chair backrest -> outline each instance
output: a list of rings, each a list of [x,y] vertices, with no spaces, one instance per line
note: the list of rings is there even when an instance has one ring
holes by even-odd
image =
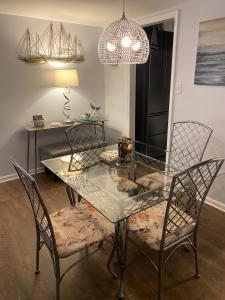
[[[80,124],[77,124],[69,128],[65,131],[67,137],[72,153],[74,153],[105,146],[105,142],[104,127],[102,124],[96,123],[84,123]]]
[[[168,201],[165,216],[162,239],[162,245],[165,245],[172,241],[176,240],[188,233],[193,232],[198,224],[201,210],[209,190],[219,171],[225,159],[212,159],[197,164],[174,176],[173,178]]]
[[[89,167],[95,164],[99,161],[99,156],[101,152],[101,148],[106,146],[104,128],[103,124],[97,123],[81,123],[83,124],[78,124],[71,127],[66,130],[66,135],[71,149],[71,153],[72,153],[68,171],[72,171],[81,170]],[[78,159],[78,155],[75,154],[78,152],[82,152],[82,160]]]
[[[170,165],[182,171],[202,161],[203,156],[213,130],[207,126],[198,122],[192,121],[183,121],[181,122],[176,122],[173,124],[172,137],[170,149],[170,154],[169,161]]]
[[[47,247],[48,247],[50,251],[56,253],[56,245],[54,233],[51,221],[49,215],[42,198],[40,194],[39,189],[36,182],[34,178],[27,173],[18,163],[13,160],[11,160],[12,163],[24,187],[28,197],[29,198],[33,213],[36,227],[37,231],[37,234],[40,234]]]

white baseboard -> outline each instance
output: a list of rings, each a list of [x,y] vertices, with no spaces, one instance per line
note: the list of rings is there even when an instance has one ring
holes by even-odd
[[[1,183],[13,180],[18,179],[18,177],[17,173],[12,173],[14,174],[10,174],[5,176],[0,177],[0,183]],[[41,173],[44,172],[44,168],[42,167],[38,168],[37,169],[37,173]],[[36,170],[33,169],[29,170],[29,174],[33,175],[34,173],[35,175],[35,171]]]
[[[206,203],[211,206],[224,212],[225,212],[225,204],[218,201],[209,197],[206,198]]]

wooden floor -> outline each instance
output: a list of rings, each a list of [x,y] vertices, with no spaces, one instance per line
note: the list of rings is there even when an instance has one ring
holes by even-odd
[[[41,252],[40,275],[36,278],[34,274],[35,251],[35,230],[30,206],[19,181],[14,181],[0,184],[0,300],[53,300],[55,295],[55,288],[53,270],[50,257],[47,250],[43,248]],[[225,300],[225,214],[211,207],[205,205],[201,221],[199,240],[199,248],[200,252],[199,259],[201,279],[194,279],[194,261],[191,254],[179,249],[171,259],[168,265],[164,278],[163,299],[168,300]],[[110,249],[108,246],[69,272],[61,283],[61,300],[79,300],[94,299],[99,300],[116,299],[116,292],[118,285],[118,281],[112,279],[106,270],[106,263]],[[156,274],[147,260],[130,245],[129,248],[128,265],[125,281],[125,295],[127,300],[139,300],[156,299]],[[40,174],[37,179],[43,196],[50,213],[68,205],[64,184],[55,182],[45,174]]]

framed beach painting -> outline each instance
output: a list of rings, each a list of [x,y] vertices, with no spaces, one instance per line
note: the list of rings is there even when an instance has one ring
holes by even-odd
[[[195,74],[195,78],[194,83],[200,85],[206,85],[225,86],[225,18],[218,19],[207,21],[200,23],[199,32],[199,36],[197,53]]]

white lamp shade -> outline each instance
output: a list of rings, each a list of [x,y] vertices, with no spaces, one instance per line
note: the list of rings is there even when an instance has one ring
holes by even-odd
[[[55,70],[55,86],[57,87],[61,87],[65,88],[70,87],[74,87],[79,86],[79,82],[78,77],[77,70]]]

